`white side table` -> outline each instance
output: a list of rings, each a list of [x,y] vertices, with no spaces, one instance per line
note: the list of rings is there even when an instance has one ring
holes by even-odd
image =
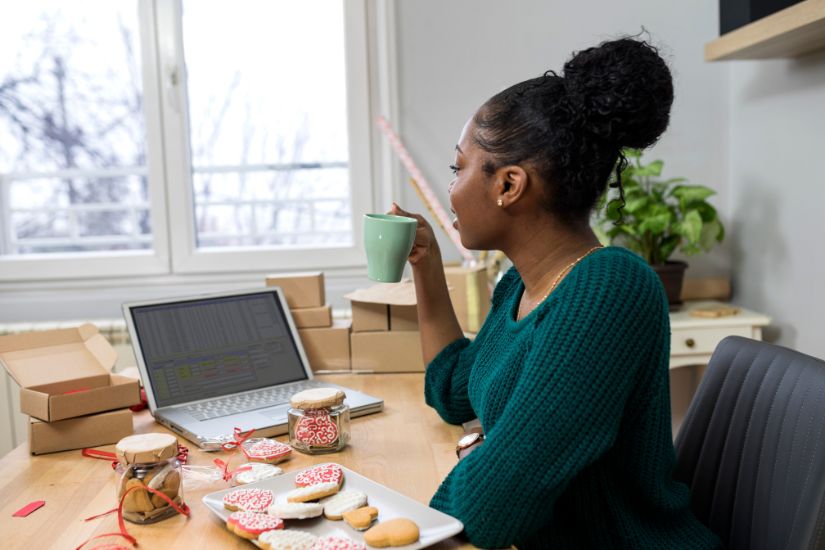
[[[727,306],[731,305],[718,301],[687,301],[680,310],[670,313],[671,335],[670,366],[670,382],[673,437],[675,437],[682,422],[709,360],[718,343],[727,336],[735,335],[760,340],[762,336],[762,327],[769,325],[771,320],[768,316],[741,308],[736,315],[715,318],[695,317],[689,314],[692,309],[716,306]]]
[[[762,327],[771,324],[768,316],[741,308],[738,314],[730,316],[714,318],[694,317],[689,312],[694,309],[715,306],[727,306],[731,305],[716,301],[690,301],[685,303],[681,310],[670,313],[671,334],[670,369],[690,365],[706,365],[719,342],[727,336],[735,335],[760,340],[762,336]]]

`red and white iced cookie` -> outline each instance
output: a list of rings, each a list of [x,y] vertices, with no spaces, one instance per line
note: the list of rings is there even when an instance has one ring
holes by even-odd
[[[223,498],[223,503],[225,508],[232,511],[246,511],[262,513],[266,511],[273,501],[273,493],[265,489],[252,488],[250,489],[238,489],[225,494]]]
[[[289,502],[306,502],[320,499],[337,493],[341,487],[337,482],[332,481],[295,489],[286,494],[286,500]]]
[[[283,519],[305,519],[314,518],[322,515],[324,507],[319,503],[278,503],[272,505],[268,510],[267,514]]]
[[[252,462],[242,466],[244,469],[234,474],[234,479],[237,484],[243,485],[263,480],[283,473],[282,469],[276,466],[269,464]]]
[[[245,441],[242,445],[242,450],[249,461],[255,462],[272,463],[276,463],[286,459],[292,453],[292,448],[288,445],[272,439],[261,438]]]
[[[311,446],[327,446],[332,444],[338,440],[338,427],[329,414],[324,413],[305,416],[300,419],[295,429],[295,438],[306,445]]]
[[[258,539],[258,544],[266,550],[310,550],[315,542],[318,540],[318,537],[310,533],[302,531],[289,529],[291,530],[273,531],[269,531],[261,535]]]
[[[227,519],[227,528],[239,536],[247,539],[254,540],[261,534],[265,532],[284,528],[283,521],[279,518],[260,513],[244,511],[235,511]]]
[[[321,483],[334,482],[340,486],[343,482],[343,470],[340,465],[333,463],[325,463],[310,468],[299,473],[295,478],[295,485],[298,487],[304,487]]]
[[[316,541],[311,550],[366,550],[366,546],[362,543],[356,541],[346,537],[330,535],[319,539]]]

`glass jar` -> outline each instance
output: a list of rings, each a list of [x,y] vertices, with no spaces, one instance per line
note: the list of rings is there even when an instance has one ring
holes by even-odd
[[[171,434],[151,433],[130,436],[120,440],[116,446],[116,453],[118,460],[116,471],[118,476],[117,491],[118,503],[123,498],[123,517],[133,523],[143,524],[156,522],[176,514],[175,508],[165,499],[156,493],[162,493],[180,508],[184,506],[181,465],[177,458],[178,452],[178,440]]]
[[[339,451],[345,447],[350,438],[350,417],[349,406],[344,403],[345,393],[337,388],[317,388],[296,393],[290,400],[291,407],[288,412],[290,445],[296,450],[309,454],[321,454]]]

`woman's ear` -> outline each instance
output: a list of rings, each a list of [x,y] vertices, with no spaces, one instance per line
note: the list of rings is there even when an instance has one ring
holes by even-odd
[[[528,174],[520,165],[508,165],[500,168],[496,171],[496,175],[494,189],[497,196],[495,198],[498,205],[505,208],[513,205],[519,202],[526,196],[528,184]]]

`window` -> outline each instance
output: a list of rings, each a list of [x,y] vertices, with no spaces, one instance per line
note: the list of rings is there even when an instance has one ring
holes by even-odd
[[[17,5],[0,23],[0,279],[40,279],[79,276],[104,276],[326,267],[362,264],[358,213],[371,209],[365,22],[364,2],[329,0],[308,3],[291,0],[249,0],[240,4],[219,0],[88,0],[76,3],[41,0]]]

